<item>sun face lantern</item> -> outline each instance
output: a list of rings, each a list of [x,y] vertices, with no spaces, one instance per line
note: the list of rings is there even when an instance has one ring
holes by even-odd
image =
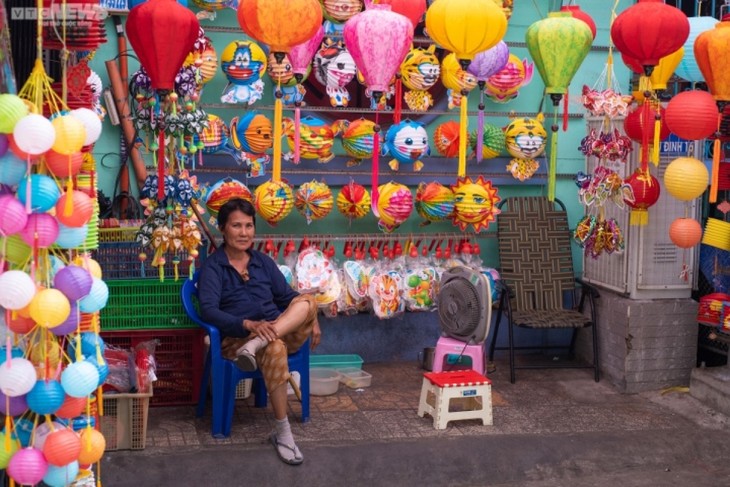
[[[656,203],[660,196],[660,182],[653,176],[647,172],[638,169],[624,181],[630,186],[633,192],[633,201],[624,197],[624,202],[631,208],[630,213],[630,225],[636,225],[643,226],[648,224],[648,209]]]
[[[497,194],[498,189],[492,186],[491,181],[484,179],[481,175],[474,181],[469,177],[459,178],[456,184],[451,186],[454,196],[454,210],[451,217],[453,224],[464,231],[470,224],[476,233],[488,229],[490,223],[495,220],[495,216],[501,212],[495,205],[501,200]]]

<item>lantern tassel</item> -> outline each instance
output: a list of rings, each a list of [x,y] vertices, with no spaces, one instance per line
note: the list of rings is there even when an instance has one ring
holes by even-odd
[[[373,151],[371,177],[371,208],[373,213],[376,218],[380,217],[377,204],[379,197],[378,185],[379,175],[379,163],[380,141],[379,133],[381,129],[379,123],[379,111],[376,109],[375,118],[375,122],[373,138]]]
[[[658,167],[659,163],[660,155],[660,143],[661,121],[660,115],[658,112],[655,116],[653,137],[652,158],[651,160],[655,167]]]
[[[568,129],[569,117],[569,97],[567,89],[566,92],[563,96],[564,105],[563,106],[562,129],[565,133]]]
[[[642,108],[643,112],[640,117],[642,134],[641,152],[640,165],[642,172],[648,172],[649,147],[649,132],[647,127],[650,114],[650,109],[648,101],[645,101]]]
[[[165,183],[165,153],[164,155],[165,142],[164,131],[160,130],[158,137],[157,160],[158,178],[158,182],[157,201],[163,201],[165,197],[164,191]]]
[[[557,159],[558,139],[558,127],[556,123],[551,126],[552,132],[549,163],[548,174],[548,200],[552,202],[555,199],[556,187]],[[557,119],[557,111],[555,116]]]
[[[402,109],[402,100],[403,96],[402,91],[402,78],[399,72],[395,77],[395,103],[393,117],[393,123],[398,125],[401,121]]]
[[[277,182],[281,180],[281,161],[282,143],[281,139],[282,135],[282,117],[283,107],[282,98],[283,94],[280,87],[280,80],[275,93],[276,99],[274,105],[274,130],[273,153],[272,178],[273,181]]]
[[[713,157],[712,162],[711,183],[709,197],[709,203],[716,203],[718,195],[719,177],[719,169],[720,165],[722,148],[721,143],[718,136],[713,143]]]
[[[294,154],[293,161],[295,164],[299,164],[301,160],[300,151],[301,153],[301,135],[300,131],[301,127],[301,102],[295,102],[294,121]]]
[[[101,385],[97,389],[97,411],[99,416],[104,416],[103,397],[103,389]]]
[[[644,226],[648,224],[648,211],[645,209],[632,209],[630,212],[630,222],[629,222],[631,226]]]
[[[459,152],[457,176],[461,178],[466,176],[466,156],[468,133],[468,91],[462,89],[461,96],[462,94],[460,109],[459,143]]]
[[[476,158],[478,164],[483,160],[483,140],[484,132],[485,116],[484,111],[485,107],[484,102],[484,90],[480,88],[480,102],[478,108],[478,125],[477,129],[476,150]]]
[[[5,419],[5,425],[4,432],[5,430],[4,448],[5,452],[11,452],[11,439],[12,435],[11,420],[11,416],[8,414],[6,414]],[[6,411],[10,411],[10,396],[6,396]]]
[[[63,211],[64,212],[64,216],[69,217],[73,214],[73,181],[71,177],[69,177],[67,182],[66,191],[66,199]]]

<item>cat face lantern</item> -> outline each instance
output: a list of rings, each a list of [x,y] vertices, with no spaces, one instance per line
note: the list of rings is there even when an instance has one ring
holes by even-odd
[[[355,76],[357,72],[357,68],[354,60],[347,50],[342,42],[326,39],[320,49],[315,55],[313,63],[315,76],[318,81],[325,86],[330,102],[333,107],[347,107],[350,100],[350,95],[348,91],[345,87]]]

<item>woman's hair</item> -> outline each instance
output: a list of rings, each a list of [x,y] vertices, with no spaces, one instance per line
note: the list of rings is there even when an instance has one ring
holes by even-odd
[[[239,198],[235,198],[228,201],[220,207],[217,218],[218,228],[222,230],[225,226],[231,213],[235,211],[240,211],[246,215],[251,216],[254,224],[256,224],[255,211],[254,207],[250,201]]]

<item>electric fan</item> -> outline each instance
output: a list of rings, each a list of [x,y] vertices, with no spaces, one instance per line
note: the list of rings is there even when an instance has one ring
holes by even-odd
[[[457,266],[443,272],[440,282],[440,289],[437,300],[440,325],[444,334],[454,339],[468,343],[478,344],[485,341],[489,331],[491,319],[491,287],[489,279],[482,273],[467,267]]]

